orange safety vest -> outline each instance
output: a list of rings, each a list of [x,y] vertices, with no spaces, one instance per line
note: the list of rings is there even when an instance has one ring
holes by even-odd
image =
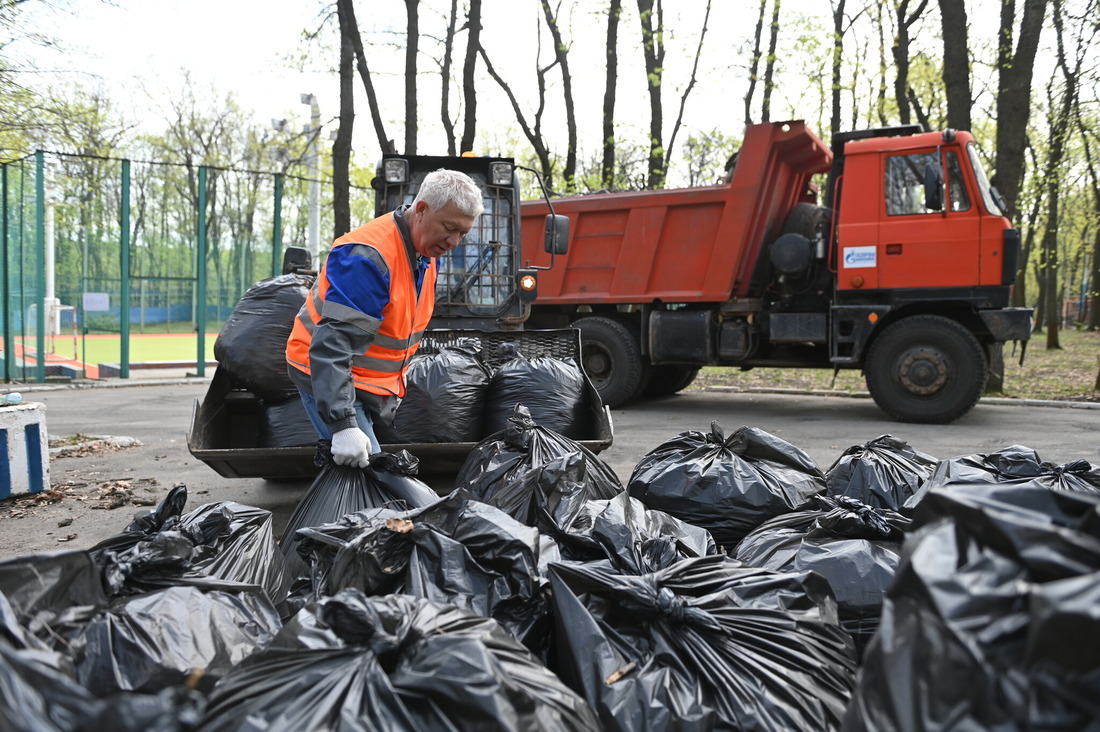
[[[351,372],[355,388],[377,394],[405,396],[404,376],[413,355],[418,348],[434,309],[437,268],[433,265],[427,268],[418,298],[406,245],[392,214],[373,220],[336,240],[332,248],[352,244],[364,244],[375,249],[388,264],[390,280],[390,298],[382,312],[382,321],[372,344],[363,354],[353,354]],[[287,343],[286,356],[289,363],[305,373],[310,373],[309,350],[313,329],[320,320],[326,293],[329,288],[326,260],[302,308],[297,315]]]

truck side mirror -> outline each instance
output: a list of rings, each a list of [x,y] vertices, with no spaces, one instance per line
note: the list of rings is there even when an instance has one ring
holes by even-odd
[[[924,170],[924,196],[925,200],[924,205],[927,210],[938,211],[942,211],[944,207],[944,182],[941,169],[933,163],[928,163]]]
[[[544,247],[546,252],[555,255],[567,253],[570,230],[570,223],[568,217],[557,214],[548,214],[546,218]]]
[[[293,274],[299,272],[311,272],[312,257],[308,249],[302,247],[288,246],[284,252],[282,270],[283,274]]]

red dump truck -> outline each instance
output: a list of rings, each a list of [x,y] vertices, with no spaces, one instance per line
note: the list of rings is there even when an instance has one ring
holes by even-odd
[[[690,384],[702,365],[862,369],[873,400],[893,419],[947,424],[971,410],[985,388],[991,351],[1007,341],[1027,342],[1032,328],[1032,310],[1007,306],[1017,267],[1019,234],[1005,217],[1004,200],[986,177],[973,136],[965,131],[928,132],[909,126],[840,133],[826,146],[801,120],[749,126],[724,183],[687,189],[595,194],[523,203],[522,237],[540,236],[550,210],[571,220],[568,250],[541,278],[527,326],[537,328],[577,327],[581,332],[583,365],[607,405],[620,406],[641,395],[672,394]],[[549,255],[538,255],[529,264],[542,265]]]

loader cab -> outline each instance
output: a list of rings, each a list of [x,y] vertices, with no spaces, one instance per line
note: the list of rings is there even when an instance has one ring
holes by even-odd
[[[535,288],[533,283],[523,279],[519,270],[522,259],[518,210],[519,188],[513,159],[494,157],[460,157],[387,155],[378,163],[373,184],[376,194],[375,216],[379,216],[413,201],[421,183],[428,173],[441,168],[457,170],[470,176],[483,191],[483,212],[461,244],[439,259],[435,309],[430,328],[486,330],[515,329],[521,326],[529,307],[525,293],[525,287]]]
[[[893,290],[900,291],[933,288],[960,289],[1010,284],[1014,277],[1018,236],[1005,217],[995,189],[988,182],[973,137],[965,131],[950,131],[857,139],[845,143],[836,232],[837,287],[841,291]]]

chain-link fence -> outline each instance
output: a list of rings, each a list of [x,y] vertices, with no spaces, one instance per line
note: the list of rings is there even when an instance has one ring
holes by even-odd
[[[151,334],[175,334],[172,352],[178,354],[182,337],[184,357],[202,375],[218,331],[243,293],[257,281],[280,273],[284,247],[305,245],[310,203],[308,179],[267,172],[129,160],[39,151],[31,157],[0,164],[2,189],[0,217],[0,265],[3,285],[2,380],[40,382],[53,379],[98,378],[100,364],[109,363],[117,375],[127,378],[132,364],[157,349],[143,346],[141,357],[134,357],[136,339]],[[352,216],[370,215],[372,191],[352,188]],[[318,203],[322,232],[333,231],[331,204],[322,198]],[[329,244],[322,233],[321,248]]]

